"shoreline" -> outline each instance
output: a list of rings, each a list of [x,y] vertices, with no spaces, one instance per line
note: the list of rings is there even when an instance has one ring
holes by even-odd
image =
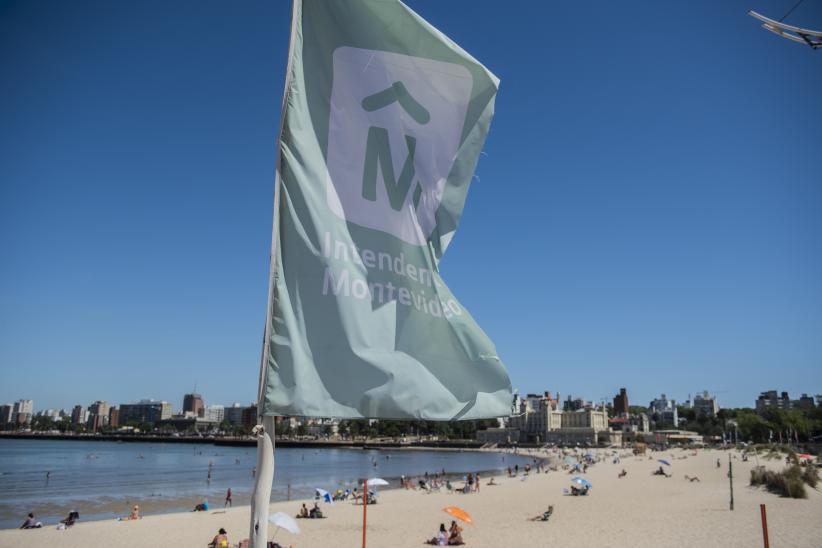
[[[659,546],[717,546],[745,548],[762,545],[759,504],[767,505],[771,546],[817,547],[822,534],[822,492],[808,488],[808,499],[786,499],[748,485],[749,473],[755,464],[752,459],[745,463],[737,451],[711,450],[688,451],[676,449],[635,457],[624,450],[617,453],[622,461],[614,464],[611,450],[597,452],[607,458],[590,466],[585,476],[594,486],[583,498],[566,494],[572,475],[566,470],[509,478],[504,475],[495,478],[496,487],[487,486],[488,477],[484,475],[480,492],[466,495],[444,491],[429,493],[402,489],[378,490],[378,503],[368,507],[368,546],[417,547],[433,535],[440,523],[449,523],[452,518],[441,511],[443,507],[456,505],[470,513],[475,525],[465,526],[464,537],[469,546],[494,548],[519,545],[550,546],[568,543],[571,538],[576,545],[648,548]],[[67,531],[59,531],[52,525],[36,530],[0,530],[0,546],[49,545],[84,548],[105,547],[121,548],[154,545],[204,546],[221,526],[225,528],[233,545],[248,536],[249,506],[241,505],[229,509],[215,508],[208,512],[187,512],[148,516],[136,522],[82,521]],[[274,538],[282,544],[305,548],[328,546],[331,538],[337,546],[360,546],[362,538],[362,506],[346,502],[321,505],[327,520],[297,520],[302,533],[296,536],[279,529]],[[272,503],[268,510],[295,515],[302,502],[313,503],[312,498]],[[727,466],[729,455],[733,458],[735,510],[729,512]],[[660,458],[670,460],[670,477],[652,476]],[[532,522],[527,519],[543,512],[551,504],[555,510],[549,522]],[[781,461],[762,461],[768,468],[782,469]],[[562,461],[561,453],[551,452],[551,456]],[[695,483],[685,476],[701,478]],[[623,468],[628,475],[618,477]]]
[[[187,488],[182,492],[162,489],[154,492],[150,490],[140,491],[128,490],[117,494],[93,495],[83,496],[81,491],[66,492],[64,498],[51,496],[16,502],[12,499],[0,500],[0,522],[5,530],[15,527],[21,512],[33,511],[44,523],[55,523],[67,515],[69,510],[77,510],[84,522],[104,521],[127,515],[134,504],[138,504],[146,515],[158,516],[189,511],[206,497],[216,510],[224,501],[224,491],[212,489],[210,481],[205,489],[209,493],[194,494]],[[505,475],[504,458],[510,451],[469,448],[431,448],[415,446],[399,449],[392,447],[368,447],[371,454],[407,451],[410,459],[409,463],[420,462],[411,453],[449,454],[448,459],[442,462],[446,471],[445,477],[455,483],[461,480],[468,472],[478,472],[484,477]],[[356,475],[325,480],[289,478],[287,474],[282,478],[282,484],[275,484],[272,489],[272,503],[286,502],[313,498],[314,487],[320,486],[332,492],[337,489],[354,488]],[[423,477],[424,467],[412,464],[409,471],[405,466],[378,471],[369,467],[368,476],[378,475],[391,484],[382,490],[400,489],[400,475],[417,478]],[[226,485],[232,487],[234,504],[240,505],[249,504],[253,486],[232,481]],[[357,447],[343,446],[311,447],[317,450],[347,450],[368,455]],[[522,453],[512,460],[521,467],[532,460],[534,456]],[[502,459],[476,459],[467,455],[480,453],[502,455]],[[435,466],[426,468],[430,474],[438,473],[439,469]],[[283,448],[288,451],[306,448]],[[466,458],[459,457],[458,453],[466,453]],[[156,441],[147,443],[151,445],[159,445]],[[431,460],[430,455],[422,459]]]

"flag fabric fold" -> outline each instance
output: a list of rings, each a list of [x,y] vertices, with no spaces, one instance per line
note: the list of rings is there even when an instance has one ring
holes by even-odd
[[[493,112],[498,79],[473,58],[398,0],[296,0],[279,142],[269,306],[263,352],[260,413],[264,415],[445,420],[506,416],[511,410],[511,383],[493,344],[451,292],[439,274],[438,264],[456,229]]]

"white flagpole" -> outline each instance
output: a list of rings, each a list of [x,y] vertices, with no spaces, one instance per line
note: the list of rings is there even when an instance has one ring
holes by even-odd
[[[293,0],[291,29],[284,91],[281,110],[280,128],[278,134],[273,213],[271,250],[270,255],[269,284],[266,319],[259,377],[257,405],[257,425],[253,431],[257,439],[257,460],[255,482],[252,494],[249,538],[251,548],[267,548],[268,515],[271,492],[274,475],[275,455],[275,416],[264,415],[267,371],[272,323],[272,311],[273,297],[277,274],[277,259],[278,215],[281,182],[280,171],[280,140],[285,122],[286,108],[290,85],[298,16],[301,14],[301,0]]]
[[[267,548],[268,514],[271,491],[274,475],[275,422],[276,416],[263,416],[262,424],[257,426],[257,457],[256,480],[251,503],[250,544],[251,548]]]

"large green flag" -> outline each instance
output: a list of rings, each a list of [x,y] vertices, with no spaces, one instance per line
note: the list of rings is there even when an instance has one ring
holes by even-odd
[[[510,413],[511,383],[493,344],[449,290],[438,272],[438,263],[456,229],[493,112],[498,79],[462,49],[397,0],[295,0],[279,148],[269,311],[264,346],[260,399],[262,414],[319,417],[451,420],[496,417]]]

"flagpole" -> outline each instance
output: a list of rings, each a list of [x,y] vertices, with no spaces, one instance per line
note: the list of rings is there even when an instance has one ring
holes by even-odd
[[[262,424],[255,427],[257,434],[257,458],[256,479],[251,502],[250,544],[251,548],[266,548],[268,535],[268,515],[271,491],[274,475],[275,424],[276,416],[263,416]]]
[[[301,12],[301,0],[293,0],[288,56],[277,143],[270,257],[267,307],[258,383],[257,412],[257,424],[253,430],[257,440],[257,451],[255,483],[252,493],[249,532],[250,548],[267,548],[268,514],[275,464],[275,431],[276,417],[272,415],[265,415],[265,401],[268,363],[270,354],[270,342],[272,330],[273,298],[277,275],[277,265],[278,213],[282,180],[280,176],[281,142],[291,81],[292,66],[298,19]]]

